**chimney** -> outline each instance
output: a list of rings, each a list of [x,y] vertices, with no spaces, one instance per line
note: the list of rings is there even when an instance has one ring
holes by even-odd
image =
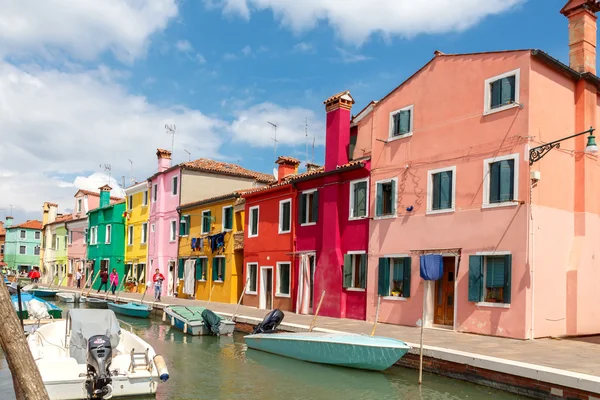
[[[597,16],[594,14],[600,10],[600,3],[596,0],[569,0],[565,6],[561,9],[561,13],[569,19],[569,48],[570,46],[569,59],[570,67],[580,73],[588,72],[596,75],[596,44]]]
[[[8,216],[7,215],[6,220],[5,228],[8,228],[12,226],[13,224],[13,218],[12,216]]]
[[[292,175],[296,175],[298,172],[298,168],[300,161],[294,158],[290,157],[281,156],[276,160],[276,164],[278,164],[278,168],[277,179],[279,184],[287,176]]]
[[[54,203],[46,202],[44,202],[43,207],[43,212],[42,225],[44,226],[47,224],[52,223],[56,220],[57,214],[58,205]]]
[[[99,208],[103,208],[109,206],[110,204],[110,193],[112,189],[109,185],[105,185],[99,188],[100,192]]]
[[[157,154],[158,162],[158,172],[162,172],[170,168],[171,166],[171,151],[170,151],[163,149],[157,149],[156,156]]]
[[[322,167],[317,164],[313,163],[306,163],[306,166],[307,172],[311,172],[319,169],[320,168]]]
[[[354,102],[349,91],[345,91],[328,98],[324,103],[326,106],[326,142],[325,171],[335,170],[337,166],[346,164],[349,160],[348,152],[350,129],[351,109]]]

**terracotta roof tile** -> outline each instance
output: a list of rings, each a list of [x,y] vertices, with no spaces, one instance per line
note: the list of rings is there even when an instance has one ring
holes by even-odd
[[[73,218],[73,215],[71,214],[65,214],[67,215],[62,215],[57,217],[52,223],[46,224],[49,225],[60,223],[63,223],[69,221]]]
[[[79,189],[76,193],[74,197],[80,192],[84,194],[85,195],[89,195],[98,197],[100,196],[99,192],[95,192],[82,189]],[[110,199],[115,201],[122,200],[122,198],[120,197],[111,196]]]
[[[38,220],[27,220],[27,221],[21,224],[15,226],[11,226],[10,229],[15,228],[32,229],[37,230],[41,230],[42,228],[42,222]]]
[[[258,182],[265,183],[272,183],[275,179],[272,175],[262,173],[246,169],[238,165],[229,163],[212,160],[204,158],[180,164],[182,168],[187,169],[223,174],[234,176],[256,179]]]
[[[6,231],[4,227],[4,222],[0,221],[0,236],[1,236],[6,234]]]
[[[286,156],[279,156],[276,162],[278,164],[286,163],[298,165],[302,162],[301,161],[295,158]]]
[[[330,102],[341,98],[345,96],[350,98],[354,104],[354,100],[353,100],[349,90],[345,90],[345,91],[340,92],[328,98],[324,101],[324,104],[326,104]]]

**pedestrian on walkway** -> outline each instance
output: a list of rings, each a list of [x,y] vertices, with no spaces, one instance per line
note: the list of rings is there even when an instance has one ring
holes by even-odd
[[[113,295],[114,295],[119,283],[119,277],[116,269],[114,267],[110,276],[111,290]]]
[[[165,279],[163,275],[160,273],[158,268],[156,268],[154,276],[153,274],[154,290],[154,295],[155,301],[160,301],[161,299],[162,283]]]
[[[106,269],[104,267],[100,273],[101,282],[99,288],[97,292],[98,294],[102,289],[103,286],[105,289],[105,294],[108,290],[108,285],[109,275]]]
[[[81,287],[81,282],[82,276],[81,269],[79,268],[76,273],[76,280],[77,288],[80,289]]]

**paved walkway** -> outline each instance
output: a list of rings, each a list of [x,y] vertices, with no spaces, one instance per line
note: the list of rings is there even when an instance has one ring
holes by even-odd
[[[517,340],[455,332],[441,329],[426,329],[424,339],[425,350],[429,346],[514,361],[590,375],[600,377],[600,345],[589,341],[551,339]],[[326,317],[318,317],[315,327],[332,330],[364,334],[370,334],[373,326],[370,322],[347,319],[338,319]],[[375,334],[403,340],[418,349],[420,336],[420,328],[378,323]],[[307,326],[312,322],[313,315],[299,315],[286,311],[283,323]],[[164,297],[159,307],[167,305],[192,305],[207,306],[207,302],[169,297]],[[267,311],[245,306],[240,306],[237,313],[238,317],[263,319]],[[216,313],[232,314],[235,310],[236,305],[211,302],[209,308]],[[119,299],[141,299],[142,295],[135,293],[123,293]]]

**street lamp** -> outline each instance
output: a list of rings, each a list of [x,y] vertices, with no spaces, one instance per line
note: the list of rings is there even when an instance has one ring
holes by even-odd
[[[534,163],[542,158],[550,151],[555,148],[560,148],[560,142],[576,137],[586,134],[589,134],[585,151],[586,154],[598,154],[598,147],[595,140],[593,133],[595,129],[591,126],[590,129],[561,139],[544,144],[534,148],[530,149],[529,154],[529,163],[530,167]]]

